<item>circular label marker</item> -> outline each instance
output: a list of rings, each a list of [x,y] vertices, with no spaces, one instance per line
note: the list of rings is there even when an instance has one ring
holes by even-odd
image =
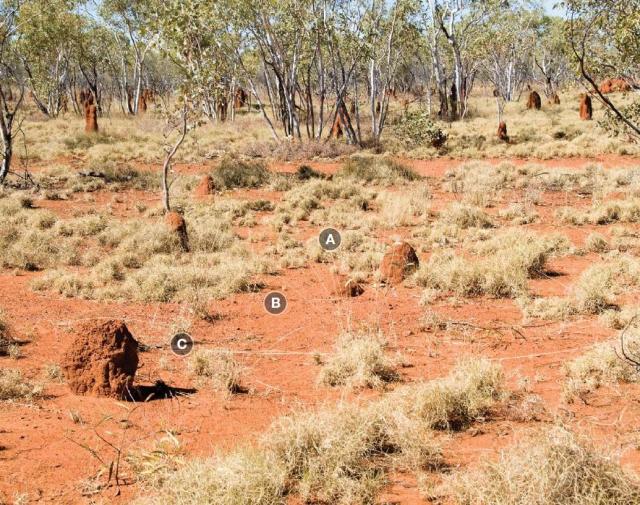
[[[329,251],[334,251],[340,246],[341,242],[341,237],[340,233],[336,230],[332,228],[326,228],[320,233],[319,238],[319,242],[322,249]]]
[[[287,303],[286,297],[282,293],[276,292],[271,292],[266,295],[264,302],[264,306],[267,311],[271,314],[276,315],[281,314],[286,309]]]
[[[192,337],[187,333],[181,332],[176,334],[171,338],[170,345],[172,352],[177,355],[181,356],[185,356],[189,354],[193,348],[194,344]]]

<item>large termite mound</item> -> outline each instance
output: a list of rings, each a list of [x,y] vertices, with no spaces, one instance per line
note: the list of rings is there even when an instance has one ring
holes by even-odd
[[[119,399],[126,399],[130,397],[138,364],[138,343],[131,334],[123,321],[115,320],[91,321],[80,326],[76,331],[76,337],[66,352],[62,362],[62,367],[69,387],[75,394],[111,397]]]
[[[381,263],[380,270],[381,277],[384,282],[388,284],[397,284],[402,282],[407,276],[416,271],[419,266],[419,260],[413,247],[406,242],[400,242],[393,245],[385,254]]]
[[[90,89],[80,90],[79,99],[84,112],[85,124],[85,133],[94,133],[98,132],[97,112],[97,108],[94,102],[94,97]]]
[[[581,94],[580,107],[580,118],[583,120],[591,120],[593,111],[592,106],[592,102],[591,98],[588,94],[584,93],[585,94]]]
[[[226,121],[227,117],[228,101],[226,96],[220,96],[216,103],[216,108],[217,116],[218,120],[222,122]]]
[[[527,104],[527,108],[530,109],[540,110],[541,108],[541,98],[539,94],[535,91],[531,91],[528,98]]]

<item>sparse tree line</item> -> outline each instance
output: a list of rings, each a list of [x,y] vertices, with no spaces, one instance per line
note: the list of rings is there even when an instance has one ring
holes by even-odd
[[[420,103],[429,115],[449,122],[464,119],[469,113],[469,96],[478,84],[491,86],[500,122],[505,103],[518,99],[527,86],[541,91],[552,101],[565,85],[580,79],[631,133],[640,134],[634,112],[618,109],[596,86],[603,77],[621,78],[636,88],[640,80],[640,0],[573,0],[562,2],[562,16],[549,16],[532,0],[83,0],[0,0],[0,124],[4,149],[0,181],[6,177],[21,111],[28,102],[49,119],[64,113],[85,114],[90,100],[99,116],[117,111],[132,115],[143,114],[153,102],[164,110],[174,109],[213,122],[232,120],[237,112],[252,108],[261,114],[275,139],[319,139],[340,135],[353,145],[378,144],[388,120],[389,101],[401,95],[405,110],[410,103]]]

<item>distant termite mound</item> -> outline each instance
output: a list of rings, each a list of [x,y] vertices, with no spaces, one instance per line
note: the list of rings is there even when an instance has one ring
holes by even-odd
[[[498,138],[502,141],[508,142],[509,140],[506,122],[502,121],[499,124],[498,128],[497,133]]]
[[[167,213],[165,217],[165,222],[170,232],[176,234],[179,240],[181,248],[185,252],[189,252],[189,244],[186,223],[183,217],[179,213],[171,211]]]
[[[559,94],[555,93],[550,97],[550,103],[554,105],[560,105],[561,101],[560,100]]]
[[[607,94],[617,92],[627,92],[631,90],[630,84],[626,81],[618,78],[612,79],[607,79],[601,83],[599,87],[599,91],[603,94]]]
[[[81,90],[79,97],[83,108],[85,121],[85,133],[98,133],[97,108],[94,102],[93,94],[88,90]]]
[[[65,354],[62,363],[62,367],[69,387],[75,394],[112,397],[120,400],[130,398],[132,394],[133,384],[138,365],[138,344],[123,321],[113,320],[105,321],[90,321],[80,326],[76,331],[76,337]]]
[[[583,120],[591,120],[593,112],[592,106],[592,102],[591,98],[587,93],[582,93],[580,101],[580,118]]]
[[[213,194],[215,190],[215,184],[213,178],[209,175],[204,175],[194,192],[196,197],[205,197]]]
[[[87,88],[82,88],[78,93],[78,101],[80,105],[84,107],[85,104],[90,100],[92,100],[92,96],[91,91]]]
[[[541,98],[539,94],[535,91],[531,91],[528,98],[527,105],[527,109],[531,109],[540,110],[541,108]]]
[[[340,114],[336,113],[330,132],[330,137],[333,138],[338,139],[342,137],[343,137],[343,133],[342,124],[340,118]]]
[[[234,108],[236,109],[240,109],[245,106],[248,102],[248,95],[246,91],[242,88],[238,88],[235,92],[234,101]]]
[[[138,113],[146,113],[149,103],[152,103],[154,100],[154,95],[152,90],[146,88],[141,91],[138,100]]]
[[[220,96],[216,103],[216,108],[217,116],[218,120],[222,122],[226,121],[227,117],[228,102],[226,96]]]

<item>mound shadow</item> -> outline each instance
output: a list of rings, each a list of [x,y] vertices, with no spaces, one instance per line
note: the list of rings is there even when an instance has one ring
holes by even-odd
[[[157,380],[153,385],[138,385],[128,390],[125,399],[123,400],[131,402],[146,402],[160,400],[173,399],[191,395],[197,392],[197,388],[182,388],[169,385],[161,380]]]

